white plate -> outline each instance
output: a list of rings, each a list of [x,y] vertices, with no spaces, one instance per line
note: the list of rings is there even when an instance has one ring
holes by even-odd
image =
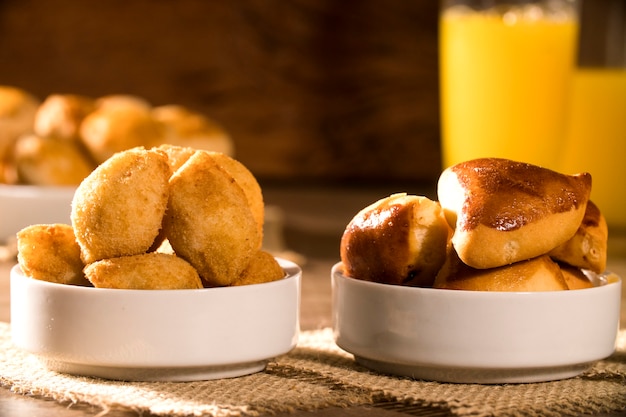
[[[556,380],[578,375],[596,361],[610,356],[614,351],[620,315],[621,281],[615,274],[608,278],[609,283],[588,289],[565,291],[522,293],[464,291],[398,286],[363,281],[343,276],[341,262],[332,268],[333,314],[334,337],[338,346],[353,354],[357,362],[375,371],[419,379],[463,383],[514,383]]]
[[[190,290],[123,290],[73,286],[40,281],[25,276],[17,264],[11,271],[11,320],[12,338],[15,345],[36,355],[49,370],[72,374],[123,380],[180,381],[203,380],[240,376],[263,370],[270,359],[288,352],[296,345],[299,329],[299,316],[301,269],[293,262],[277,259],[287,274],[283,280],[245,286]]]
[[[76,187],[48,187],[24,185],[6,185],[0,184],[0,243],[5,242],[14,237],[16,233],[25,227],[34,224],[46,224],[59,223],[70,224],[71,204]]]

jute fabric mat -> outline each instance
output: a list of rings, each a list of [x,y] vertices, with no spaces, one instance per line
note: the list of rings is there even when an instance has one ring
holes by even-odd
[[[339,349],[334,343],[330,329],[302,332],[297,349],[269,363],[265,371],[243,377],[211,381],[189,382],[123,382],[70,376],[45,370],[36,358],[12,346],[9,324],[0,323],[0,384],[17,393],[41,396],[65,403],[85,403],[101,407],[104,415],[109,410],[123,409],[169,416],[252,416],[299,410],[314,410],[332,406],[373,405],[391,401],[410,406],[430,406],[448,410],[457,416],[529,416],[570,415],[621,411],[626,409],[626,330],[619,333],[617,350],[612,356],[594,365],[592,369],[576,378],[545,383],[492,385],[450,384],[420,381],[376,374],[355,364],[351,355]]]

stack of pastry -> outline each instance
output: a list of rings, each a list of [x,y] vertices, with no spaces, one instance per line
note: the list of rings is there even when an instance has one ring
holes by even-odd
[[[111,95],[95,98],[73,94],[51,94],[42,101],[22,89],[0,85],[0,183],[39,185],[77,185],[94,169],[116,153],[139,146],[147,148],[167,144],[219,152],[233,156],[233,144],[226,131],[215,122],[206,116],[179,105],[152,106],[146,99],[131,95]]]
[[[585,288],[593,285],[584,270],[601,273],[605,270],[608,233],[606,222],[598,207],[590,201],[591,177],[588,173],[568,175],[533,165],[499,158],[482,158],[461,163],[447,169],[441,174],[438,184],[438,201],[428,202],[430,219],[437,218],[437,222],[419,216],[403,221],[395,214],[406,210],[406,203],[395,196],[388,197],[361,211],[346,228],[341,243],[341,256],[346,274],[355,278],[390,283],[449,289],[492,291],[543,291]],[[395,264],[396,273],[381,264]],[[436,244],[425,237],[437,235]]]

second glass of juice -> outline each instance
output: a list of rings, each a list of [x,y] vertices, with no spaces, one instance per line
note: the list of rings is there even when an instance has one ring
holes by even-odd
[[[558,169],[565,133],[570,83],[575,62],[578,31],[578,4],[571,0],[523,1],[474,0],[457,1],[449,0],[442,3],[439,31],[441,119],[443,167],[477,157],[502,157]]]

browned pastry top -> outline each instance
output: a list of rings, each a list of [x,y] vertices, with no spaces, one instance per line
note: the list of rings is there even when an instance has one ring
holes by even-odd
[[[457,164],[452,169],[461,185],[466,191],[466,200],[462,209],[464,222],[458,226],[466,230],[473,230],[480,224],[502,231],[516,230],[527,224],[556,213],[565,212],[574,209],[587,202],[591,186],[591,175],[587,173],[567,175],[534,165],[497,158],[481,158]]]
[[[368,276],[360,276],[361,279],[388,283],[396,281],[398,276],[402,276],[407,272],[403,270],[404,261],[408,258],[409,244],[408,240],[409,236],[408,230],[411,223],[411,211],[406,205],[398,204],[382,205],[373,210],[363,213],[363,217],[357,218],[349,225],[344,242],[350,242],[341,248],[352,261],[351,270],[368,271]],[[350,239],[352,233],[360,233],[360,239]],[[377,241],[385,241],[384,245],[372,244]]]

